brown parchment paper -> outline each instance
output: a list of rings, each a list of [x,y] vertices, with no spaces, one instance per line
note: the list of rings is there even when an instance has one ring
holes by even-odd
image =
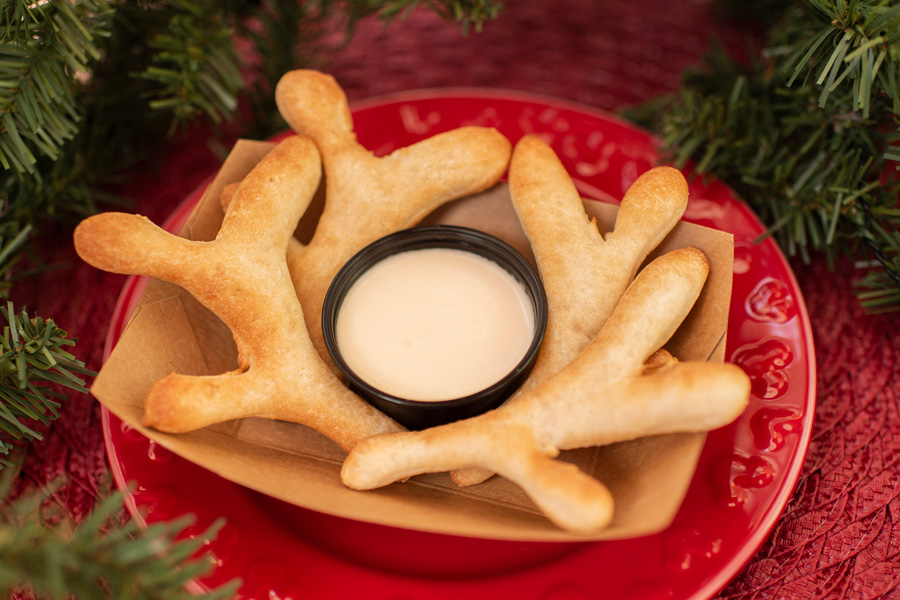
[[[234,482],[298,506],[350,519],[431,532],[502,540],[549,541],[617,539],[651,534],[665,528],[673,520],[693,475],[705,435],[695,434],[657,436],[603,447],[563,452],[560,458],[573,463],[608,485],[616,501],[614,521],[608,529],[592,536],[569,534],[550,523],[517,486],[497,476],[480,485],[459,489],[445,473],[424,475],[374,491],[352,491],[342,485],[339,474],[344,452],[321,434],[297,424],[253,418],[208,427],[188,434],[167,435],[140,425],[144,398],[154,381],[171,371],[198,375],[219,373],[236,368],[236,350],[229,330],[179,286],[153,279],[139,302],[127,327],[92,386],[91,393],[115,415],[164,447]],[[698,303],[666,348],[681,360],[723,360],[732,277],[733,241],[729,234],[681,222],[661,245],[655,254],[690,244],[704,251],[711,264],[710,275]],[[529,246],[510,203],[505,183],[483,193],[448,204],[429,216],[426,222],[467,225],[499,236],[531,258]],[[197,241],[214,239],[222,219],[218,198],[224,184],[239,180],[271,149],[272,143],[239,141],[197,206],[180,235]],[[617,206],[586,200],[586,210],[597,219],[602,233],[611,230]],[[297,237],[307,240],[321,207],[321,193],[298,228]]]

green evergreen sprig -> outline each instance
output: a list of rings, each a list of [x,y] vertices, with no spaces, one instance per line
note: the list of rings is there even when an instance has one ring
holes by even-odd
[[[369,1],[360,3],[364,9],[375,10],[380,17],[388,21],[398,17],[403,17],[416,7],[424,5],[446,20],[459,23],[465,35],[471,27],[477,32],[481,31],[485,22],[496,18],[502,9],[502,3],[498,0],[394,0],[386,2]]]
[[[42,513],[43,494],[25,495],[12,503],[7,511],[0,513],[0,592],[21,589],[31,590],[40,597],[62,600],[74,596],[82,600],[127,600],[218,600],[232,597],[241,581],[234,581],[203,594],[194,594],[186,589],[187,584],[208,574],[214,568],[210,557],[198,555],[208,540],[214,538],[223,523],[217,522],[201,535],[189,536],[185,532],[195,519],[190,516],[141,528],[132,520],[121,522],[122,498],[118,493],[97,504],[91,515],[77,526],[66,518],[46,518]]]
[[[756,211],[787,254],[809,261],[814,253],[823,253],[832,261],[839,253],[854,256],[862,274],[856,283],[861,304],[874,313],[900,309],[900,214],[897,210],[899,186],[891,164],[899,137],[896,120],[900,98],[897,77],[900,72],[900,5],[879,0],[799,0],[785,4],[770,31],[763,54],[741,65],[719,47],[713,48],[699,68],[686,71],[679,91],[629,114],[662,134],[665,156],[679,166],[691,164],[699,175],[714,175],[735,189]]]
[[[25,310],[16,315],[12,302],[8,302],[6,306],[0,307],[0,313],[7,320],[0,339],[0,470],[13,465],[5,458],[17,443],[41,440],[43,435],[35,429],[35,423],[48,424],[59,417],[60,402],[64,397],[59,388],[88,393],[81,375],[94,375],[67,350],[76,344],[52,321],[37,317],[29,318]]]
[[[785,65],[793,67],[793,73],[787,82],[789,86],[799,79],[814,79],[819,91],[818,107],[825,108],[834,92],[845,97],[837,98],[836,103],[868,119],[875,100],[885,95],[891,102],[890,108],[894,114],[900,114],[900,79],[897,68],[900,63],[900,5],[888,0],[869,1],[845,0],[808,0],[804,30],[816,34],[805,39],[796,38],[798,30],[795,24],[786,25],[775,33],[772,50],[781,54],[789,53]]]
[[[290,68],[313,66],[334,26],[343,23],[345,40],[359,19],[376,14],[388,22],[419,4],[457,22],[465,33],[500,12],[497,0],[314,0],[305,3],[282,0],[167,0],[131,2],[119,0],[7,0],[0,11],[0,196],[0,298],[7,298],[17,277],[25,276],[20,259],[29,253],[46,220],[65,223],[97,211],[101,205],[121,200],[108,190],[141,160],[164,154],[158,150],[183,127],[206,121],[216,126],[246,115],[241,130],[262,138],[285,126],[275,115],[271,92],[278,77]],[[31,584],[38,593],[58,598],[74,594],[81,598],[189,598],[182,586],[205,572],[211,563],[193,560],[201,539],[182,541],[186,520],[155,525],[142,532],[134,521],[121,524],[109,518],[122,503],[110,499],[86,523],[51,526],[36,515],[36,505],[17,501],[0,514],[0,589]],[[16,313],[10,303],[0,312],[8,320],[0,356],[0,471],[0,481],[11,481],[9,451],[41,438],[40,430],[58,417],[64,395],[59,388],[86,392],[81,376],[91,375],[71,352],[73,341],[50,320]],[[202,598],[229,598],[235,589],[233,584]],[[242,100],[248,100],[249,111],[241,112]]]
[[[279,0],[256,2],[201,0],[173,0],[135,3],[112,0],[51,0],[35,3],[24,0],[12,0],[4,5],[0,35],[0,162],[8,171],[40,177],[48,168],[40,168],[39,159],[45,157],[55,160],[68,150],[67,146],[85,126],[86,115],[91,109],[127,108],[129,117],[118,125],[136,125],[135,138],[148,130],[139,123],[147,114],[162,110],[174,127],[202,116],[216,124],[234,119],[245,84],[241,69],[261,66],[245,63],[245,53],[238,52],[233,42],[240,36],[280,43],[281,71],[297,66],[296,46],[309,41],[321,42],[321,25],[343,21],[349,35],[359,20],[374,15],[388,22],[422,5],[463,28],[480,30],[486,20],[496,18],[503,5],[497,0],[321,0],[291,5]],[[255,78],[269,90],[274,81],[268,72],[265,79]],[[102,113],[108,120],[121,115],[114,109],[112,113]],[[268,51],[266,58],[271,60],[276,54]]]
[[[26,224],[20,229],[17,223],[3,222],[0,226],[0,298],[7,298],[12,286],[13,275],[12,271],[20,258],[19,250],[24,246],[31,232],[32,228],[30,224]]]
[[[26,0],[13,0],[3,4],[3,28],[0,33],[0,90],[0,163],[6,169],[41,177],[36,168],[38,156],[59,157],[64,144],[75,136],[83,113],[74,93],[78,78],[87,72],[92,62],[101,58],[101,40],[109,34],[108,26],[112,12],[112,1],[52,2],[30,2]]]
[[[276,80],[288,69],[311,65],[324,48],[326,35],[343,26],[348,37],[359,19],[376,15],[388,22],[418,5],[457,21],[463,29],[480,29],[485,20],[497,15],[501,6],[497,0],[319,0],[308,2],[226,0],[164,0],[157,2],[123,2],[119,0],[9,0],[0,12],[0,161],[5,169],[0,184],[0,248],[28,229],[27,242],[39,233],[43,219],[68,222],[95,212],[101,204],[119,201],[108,189],[136,162],[163,154],[160,149],[181,127],[206,121],[216,126],[242,118],[242,130],[261,138],[285,127],[274,108],[272,93]],[[241,101],[247,99],[251,110],[241,113]],[[0,263],[0,274],[11,267]],[[19,251],[27,251],[27,244],[18,244]]]
[[[172,116],[172,129],[201,115],[216,125],[233,118],[238,104],[237,96],[245,85],[240,71],[241,63],[233,42],[236,27],[234,15],[222,10],[222,4],[215,0],[195,0],[190,2],[170,1],[166,5],[172,13],[166,24],[165,30],[154,33],[148,41],[148,46],[153,52],[151,63],[140,73],[141,77],[155,83],[155,89],[148,94],[150,109],[168,111]]]
[[[244,60],[249,66],[250,82],[244,92],[251,118],[243,120],[245,135],[253,139],[263,139],[287,127],[278,111],[274,96],[274,86],[283,74],[299,65],[309,68],[323,67],[329,44],[339,45],[347,41],[361,16],[356,8],[356,3],[346,3],[345,25],[340,29],[344,33],[335,41],[325,41],[335,28],[335,13],[342,10],[336,5],[344,0],[319,0],[315,2],[296,2],[292,0],[264,0],[250,18],[246,19],[247,26],[241,31],[252,51],[252,56],[245,56]]]

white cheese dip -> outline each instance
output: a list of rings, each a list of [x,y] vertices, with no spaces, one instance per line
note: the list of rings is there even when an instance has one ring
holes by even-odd
[[[392,395],[411,400],[438,401],[462,397],[481,391],[503,378],[522,360],[533,339],[535,318],[531,300],[524,286],[503,268],[489,259],[467,251],[441,248],[430,248],[403,252],[384,259],[365,272],[349,289],[340,307],[335,326],[336,341],[342,357],[357,375],[375,388]]]

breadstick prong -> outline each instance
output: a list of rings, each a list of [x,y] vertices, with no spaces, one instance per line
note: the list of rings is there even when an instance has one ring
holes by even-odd
[[[280,141],[244,178],[235,192],[216,240],[228,240],[234,243],[254,245],[263,242],[283,249],[292,237],[298,222],[308,207],[319,184],[321,176],[320,156],[313,142],[307,137],[293,136]]]
[[[324,433],[347,452],[361,439],[374,434],[403,430],[394,421],[357,397],[332,376],[325,365],[312,365],[305,380],[292,379],[283,386],[265,365],[242,372],[232,372],[210,376],[190,376],[171,374],[157,381],[152,387],[146,399],[143,420],[144,425],[169,433],[184,433],[217,423],[252,416],[301,423]],[[298,385],[306,386],[300,398],[296,391]],[[308,352],[311,357],[314,351],[310,345]]]
[[[223,187],[219,200],[223,213],[227,215],[234,198],[240,185],[240,182],[233,182]],[[286,252],[288,264],[292,264],[293,256],[302,251],[304,245],[293,236],[289,239]]]
[[[625,253],[630,255],[631,270],[629,280],[633,279],[640,265],[651,251],[658,246],[681,218],[686,210],[689,194],[687,183],[681,172],[674,168],[666,166],[658,166],[649,170],[637,178],[625,193],[618,211],[614,228],[606,237],[608,243],[619,244],[628,249]]]
[[[315,139],[323,154],[335,145],[351,144],[355,142],[352,118],[346,96],[336,81],[331,75],[312,70],[299,69],[284,74],[276,85],[275,100],[280,114],[295,132],[307,135]]]
[[[529,429],[511,425],[492,432],[490,418],[475,417],[473,427],[443,426],[440,434],[434,435],[428,430],[398,434],[378,435],[361,441],[344,462],[341,473],[342,481],[351,489],[370,490],[423,473],[447,471],[452,467],[482,464],[519,485],[549,519],[561,527],[573,531],[590,532],[605,528],[612,518],[614,505],[611,493],[603,484],[582,472],[574,465],[555,460],[540,448]]]
[[[209,376],[187,376],[173,373],[157,381],[151,388],[145,402],[143,420],[144,425],[170,433],[182,433],[192,431],[216,423],[240,418],[254,414],[257,407],[246,392],[251,378],[245,375],[241,376],[231,373]],[[239,398],[241,402],[235,402],[233,398]]]
[[[558,411],[554,431],[547,430],[546,435],[555,448],[563,450],[616,443],[653,435],[669,433],[690,433],[714,430],[731,422],[746,408],[749,395],[749,380],[739,367],[729,364],[720,364],[687,362],[674,365],[647,375],[611,382],[596,388],[593,392],[566,398],[555,407]],[[533,394],[538,395],[544,390],[561,394],[561,390],[540,386]]]
[[[664,433],[690,433],[714,430],[734,421],[747,406],[750,390],[749,380],[740,368],[731,364],[687,362],[676,364],[644,376],[628,379],[619,389],[604,395],[597,395],[591,404],[589,413],[583,413],[579,423],[584,426],[581,431],[571,428],[565,439],[557,440],[561,449],[579,448],[588,445],[604,445]]]
[[[646,360],[668,341],[692,309],[702,290],[709,272],[709,265],[702,251],[691,246],[671,251],[655,259],[641,271],[626,291],[615,310],[594,339],[573,362],[603,365],[611,375],[617,372],[619,377],[630,376],[640,373]]]
[[[487,424],[493,419],[492,413],[488,413],[462,422],[453,422],[441,427],[395,434],[377,435],[362,441],[343,463],[341,474],[343,483],[352,489],[366,490],[384,486],[396,481],[403,481],[417,474],[446,471],[461,466],[477,465],[484,459],[484,445],[490,445],[495,453],[503,451],[503,444],[495,445],[496,440],[483,434],[491,428]]]
[[[194,250],[189,241],[169,233],[142,216],[122,213],[110,212],[91,216],[84,220],[75,228],[73,239],[76,250],[83,260],[97,268],[114,273],[148,275],[166,279],[185,279],[195,269]]]
[[[592,533],[606,528],[612,520],[614,512],[614,499],[608,488],[600,482],[578,469],[575,465],[550,458],[537,452],[519,454],[513,461],[496,467],[498,474],[520,483],[524,492],[531,498],[546,517],[561,528],[578,533]]]

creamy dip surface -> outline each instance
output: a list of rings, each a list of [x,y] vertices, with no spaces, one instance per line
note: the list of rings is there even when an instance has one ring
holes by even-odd
[[[411,400],[439,401],[461,397],[483,390],[503,378],[521,361],[532,341],[535,324],[534,310],[526,288],[501,266],[477,254],[456,249],[433,248],[403,252],[389,257],[370,268],[351,286],[339,310],[335,326],[336,339],[341,355],[353,371],[371,385],[386,393]]]

